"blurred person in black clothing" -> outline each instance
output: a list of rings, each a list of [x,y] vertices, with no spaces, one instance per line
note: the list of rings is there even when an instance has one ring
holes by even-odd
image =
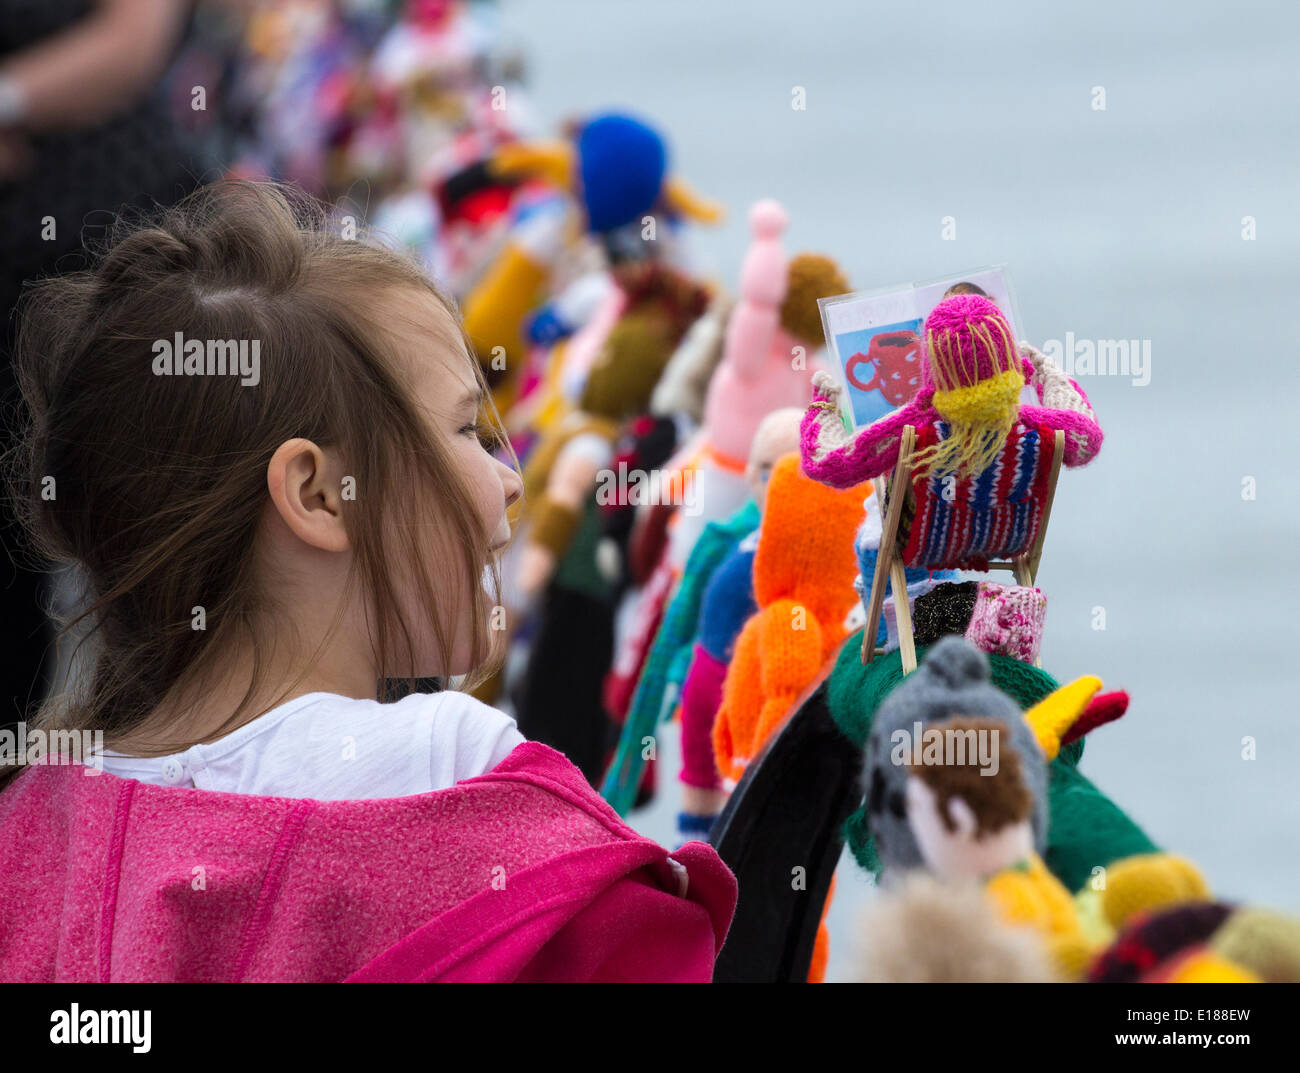
[[[97,241],[116,211],[174,201],[197,186],[195,159],[169,109],[162,80],[189,27],[193,6],[181,0],[0,0],[0,309],[4,316],[0,347],[0,390],[3,394],[3,450],[10,451],[18,399],[9,357],[24,281],[82,266],[83,241]],[[53,632],[45,612],[51,598],[50,579],[20,535],[12,505],[6,495],[0,515],[0,726],[21,720],[42,701],[54,670]]]

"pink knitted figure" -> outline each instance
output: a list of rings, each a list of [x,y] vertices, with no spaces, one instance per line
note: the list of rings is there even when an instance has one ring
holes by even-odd
[[[1088,463],[1099,450],[1104,436],[1084,391],[1038,350],[1022,341],[1012,355],[988,344],[991,335],[978,329],[992,326],[994,338],[1010,340],[1009,326],[993,301],[977,295],[955,295],[940,302],[927,318],[918,392],[913,400],[853,434],[844,430],[839,405],[842,388],[824,371],[813,376],[814,398],[802,422],[802,460],[805,473],[821,482],[840,489],[891,471],[897,460],[903,429],[907,424],[922,429],[953,421],[939,403],[953,399],[959,402],[968,392],[1018,371],[1035,389],[1041,406],[1018,405],[1015,420],[1050,437],[1058,430],[1066,431],[1064,465],[1073,467]],[[947,341],[950,359],[937,376],[930,345],[936,336]]]
[[[749,215],[753,240],[742,265],[738,301],[727,324],[724,355],[711,381],[706,401],[705,422],[707,441],[712,448],[743,468],[755,430],[765,414],[784,406],[807,406],[812,390],[809,370],[793,368],[792,355],[799,342],[780,326],[780,312],[787,293],[787,258],[780,238],[788,224],[788,215],[778,202],[769,199],[756,202]]]
[[[1005,655],[1032,664],[1038,657],[1046,610],[1046,598],[1040,589],[1020,586],[1005,586],[990,582],[980,582],[974,611],[965,635],[968,640],[986,653]]]
[[[752,242],[743,262],[736,303],[727,322],[722,358],[710,381],[699,442],[701,449],[696,484],[704,511],[691,517],[679,515],[671,539],[670,562],[680,570],[707,521],[728,516],[742,505],[747,494],[743,473],[757,426],[768,413],[787,407],[805,408],[812,396],[812,372],[823,341],[817,299],[845,292],[849,286],[832,260],[817,254],[801,254],[788,259],[780,238],[789,221],[784,210],[775,200],[761,200],[750,211]]]

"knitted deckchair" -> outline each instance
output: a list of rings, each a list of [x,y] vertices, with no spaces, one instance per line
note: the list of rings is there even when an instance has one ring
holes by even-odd
[[[876,638],[887,582],[891,577],[893,593],[906,593],[905,568],[990,570],[1005,569],[1013,572],[1019,585],[1034,585],[1060,469],[1065,453],[1065,433],[1058,430],[1050,441],[1041,430],[1018,422],[1011,430],[996,461],[973,477],[912,475],[913,458],[940,436],[935,425],[920,429],[905,425],[897,461],[889,479],[876,478],[877,494],[886,508],[861,651],[861,663],[868,664],[885,651],[867,640]],[[910,610],[906,598],[896,599],[896,613],[904,674],[917,667]],[[904,489],[904,495],[892,495],[893,489]]]

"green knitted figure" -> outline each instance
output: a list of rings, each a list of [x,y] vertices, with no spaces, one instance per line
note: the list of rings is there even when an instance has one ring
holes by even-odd
[[[1134,822],[1076,769],[1085,744],[1079,740],[1063,747],[1049,767],[1048,799],[1049,821],[1045,864],[1069,890],[1081,890],[1093,875],[1093,869],[1136,854],[1159,852],[1158,848]],[[847,639],[827,684],[827,700],[830,713],[842,733],[858,746],[864,748],[877,708],[889,692],[903,679],[900,651],[895,650],[866,665],[860,663],[861,632]],[[1026,710],[1057,689],[1059,683],[1039,668],[1004,656],[989,655],[993,683]],[[866,823],[865,809],[858,810],[845,823],[845,838],[859,865],[879,877],[881,870]],[[926,650],[918,647],[918,660]]]

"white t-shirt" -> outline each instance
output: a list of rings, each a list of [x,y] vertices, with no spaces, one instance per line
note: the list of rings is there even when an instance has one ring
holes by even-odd
[[[163,757],[135,758],[104,751],[102,768],[112,774],[149,783],[256,795],[333,800],[397,797],[438,790],[489,771],[525,740],[512,718],[466,694],[450,691],[433,694],[413,694],[390,704],[321,692],[298,696],[216,741]]]

